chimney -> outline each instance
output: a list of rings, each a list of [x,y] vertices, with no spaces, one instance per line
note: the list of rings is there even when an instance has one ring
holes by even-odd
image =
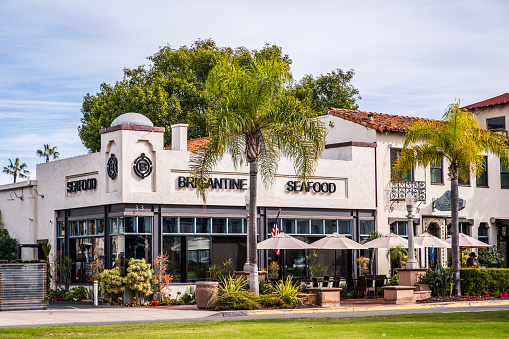
[[[187,151],[187,129],[189,125],[187,124],[177,124],[171,126],[172,130],[172,150],[177,151]]]

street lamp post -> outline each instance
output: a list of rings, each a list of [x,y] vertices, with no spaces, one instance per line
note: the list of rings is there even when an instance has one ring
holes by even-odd
[[[415,203],[413,195],[409,192],[406,196],[405,200],[406,206],[408,213],[407,217],[408,219],[407,227],[408,241],[408,260],[405,267],[408,269],[415,269],[419,267],[415,258],[414,244],[413,223],[413,217],[414,203]]]

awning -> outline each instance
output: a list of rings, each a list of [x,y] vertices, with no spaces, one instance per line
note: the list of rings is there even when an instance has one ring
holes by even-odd
[[[473,226],[474,224],[474,219],[459,218],[458,221],[460,223],[468,223]],[[452,224],[451,223],[451,218],[446,218],[446,225]]]
[[[495,223],[496,225],[501,224],[505,226],[509,226],[509,219],[495,219]]]
[[[407,222],[408,220],[408,218],[393,218],[389,217],[388,220],[389,225],[395,222]],[[413,218],[413,223],[416,225],[420,225],[420,218]]]

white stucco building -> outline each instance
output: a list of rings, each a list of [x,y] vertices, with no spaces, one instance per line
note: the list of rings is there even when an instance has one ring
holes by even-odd
[[[77,281],[85,281],[90,261],[97,257],[103,258],[106,268],[122,264],[128,258],[144,258],[150,262],[158,253],[166,252],[171,258],[171,273],[177,281],[186,282],[206,278],[208,265],[217,265],[230,258],[239,271],[246,261],[246,199],[248,187],[248,166],[236,169],[228,158],[224,158],[212,173],[206,204],[198,197],[189,176],[188,164],[191,151],[205,139],[187,141],[187,125],[172,125],[172,146],[164,148],[162,128],[154,127],[148,119],[138,114],[128,113],[117,118],[110,127],[101,131],[101,152],[38,164],[36,180],[0,186],[0,208],[5,226],[20,244],[33,245],[22,250],[23,259],[37,258],[37,244],[50,242],[53,255],[59,250],[74,259],[73,278]],[[282,157],[273,183],[266,187],[260,183],[258,189],[258,241],[269,236],[280,208],[280,230],[310,243],[334,231],[361,242],[365,241],[368,233],[375,230],[383,234],[393,232],[406,237],[406,209],[401,199],[408,188],[415,195],[419,211],[414,220],[416,234],[426,231],[446,239],[449,212],[433,208],[433,200],[444,195],[449,188],[446,163],[434,168],[415,168],[404,189],[395,187],[391,182],[391,164],[402,147],[404,130],[418,119],[377,113],[334,109],[321,119],[328,128],[326,147],[318,163],[317,170],[307,188],[297,181],[291,161]],[[509,218],[506,203],[509,191],[504,190],[499,161],[488,154],[488,169],[486,180],[479,184],[474,179],[459,188],[460,197],[466,201],[466,207],[460,211],[461,231],[487,242],[504,246],[507,240],[500,225]],[[336,251],[322,251],[319,262],[331,276],[336,262],[337,273],[344,277],[356,271],[355,257],[368,254],[361,251]],[[287,272],[296,275],[304,275],[304,251],[289,251],[286,262]],[[420,255],[420,265],[446,264],[447,251],[434,251],[429,255]],[[383,249],[377,253],[377,273],[388,273],[390,268]],[[268,262],[278,259],[273,251],[259,251],[259,267],[266,267]]]

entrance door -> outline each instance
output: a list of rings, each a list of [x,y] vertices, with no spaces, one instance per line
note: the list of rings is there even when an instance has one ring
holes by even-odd
[[[436,248],[429,248],[427,249],[428,253],[427,259],[429,268],[434,269],[437,267],[438,263],[438,249]],[[429,234],[430,234],[436,237],[440,238],[440,230],[438,224],[432,221],[429,225],[427,230]]]

